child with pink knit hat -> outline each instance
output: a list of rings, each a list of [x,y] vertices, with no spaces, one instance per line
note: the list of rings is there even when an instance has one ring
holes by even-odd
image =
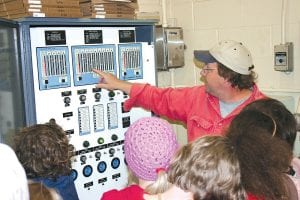
[[[179,147],[175,133],[169,123],[157,117],[146,117],[138,120],[129,127],[125,134],[124,151],[129,173],[129,179],[128,184],[129,186],[119,191],[113,190],[104,193],[101,199],[104,200],[144,200],[151,199],[151,195],[154,194],[162,193],[171,188],[172,186],[167,180],[167,172],[169,165],[171,159]],[[179,191],[183,195],[188,195],[183,191]],[[144,194],[150,194],[145,197]],[[178,188],[172,188],[175,190]]]

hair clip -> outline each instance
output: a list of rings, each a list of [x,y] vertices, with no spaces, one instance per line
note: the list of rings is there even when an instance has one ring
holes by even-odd
[[[158,172],[165,171],[167,170],[164,168],[156,168],[156,170],[155,170],[158,175],[160,173]]]
[[[287,172],[285,172],[289,175],[294,176],[296,173],[292,166],[289,166],[289,168]]]
[[[271,117],[272,121],[273,121],[274,127],[272,135],[273,138],[276,134],[277,128],[277,126],[275,120]]]

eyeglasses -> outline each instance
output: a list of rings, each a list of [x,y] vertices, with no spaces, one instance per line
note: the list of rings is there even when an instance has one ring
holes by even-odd
[[[205,75],[209,73],[209,72],[217,69],[214,68],[209,68],[206,66],[205,66],[201,69],[201,73]]]

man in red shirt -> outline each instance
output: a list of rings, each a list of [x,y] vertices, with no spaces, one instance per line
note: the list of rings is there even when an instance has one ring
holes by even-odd
[[[196,61],[205,64],[201,71],[201,75],[204,85],[191,87],[179,88],[160,88],[147,84],[133,83],[120,80],[111,74],[96,70],[93,71],[100,75],[101,79],[96,87],[112,90],[117,89],[129,94],[130,98],[125,103],[125,109],[129,110],[133,107],[142,107],[150,110],[158,115],[167,117],[172,120],[179,120],[186,124],[188,135],[188,141],[192,141],[201,136],[208,135],[219,135],[223,133],[223,129],[227,127],[235,116],[239,113],[244,106],[255,100],[265,97],[259,90],[255,84],[256,74],[252,71],[254,67],[251,55],[249,51],[242,43],[230,40],[225,40],[220,42],[208,51],[194,51],[194,57]]]

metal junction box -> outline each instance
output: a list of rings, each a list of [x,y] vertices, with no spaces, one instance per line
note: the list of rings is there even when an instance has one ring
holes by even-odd
[[[156,54],[157,70],[161,70],[162,71],[167,70],[170,68],[176,68],[184,66],[184,51],[183,32],[182,28],[178,27],[165,27],[157,26],[156,29],[156,45],[155,43]]]

